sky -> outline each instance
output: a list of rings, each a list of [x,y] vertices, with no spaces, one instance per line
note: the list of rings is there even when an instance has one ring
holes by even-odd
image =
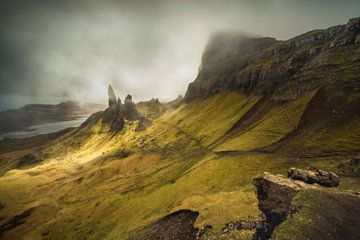
[[[173,99],[180,94],[184,94],[189,83],[195,79],[200,65],[201,55],[211,34],[220,31],[241,31],[284,40],[308,31],[346,23],[348,19],[360,16],[360,0],[354,0],[224,0],[220,1],[190,0],[135,0],[129,1],[61,0],[0,0],[0,110],[20,106],[27,103],[55,103],[65,100],[77,100],[83,102],[91,102],[106,103],[108,84],[112,84],[115,90],[122,98],[129,92],[137,102],[155,97],[165,101]]]

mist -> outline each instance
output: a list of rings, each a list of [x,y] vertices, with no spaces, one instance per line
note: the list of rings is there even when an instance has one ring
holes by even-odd
[[[258,35],[286,39],[307,31],[344,23],[351,17],[356,17],[360,11],[360,1],[341,1],[330,0],[294,1],[287,0],[193,1],[188,0],[170,1],[38,1],[30,0],[18,1],[2,0],[0,6],[0,108],[14,107],[29,103],[54,103],[64,100],[78,100],[82,102],[93,102],[106,103],[107,85],[111,83],[122,99],[127,93],[131,93],[136,101],[146,100],[155,97],[164,101],[174,99],[180,94],[184,94],[189,83],[195,79],[201,60],[201,55],[211,34],[218,31],[242,31]]]

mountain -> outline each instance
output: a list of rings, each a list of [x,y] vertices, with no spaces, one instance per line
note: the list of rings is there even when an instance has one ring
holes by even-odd
[[[61,121],[65,121],[74,119],[80,117],[86,116],[100,110],[104,107],[103,105],[87,103],[81,105],[80,103],[73,101],[67,101],[56,105],[44,104],[28,104],[22,107],[17,109],[7,110],[0,113],[0,134],[2,133],[19,130],[23,130],[30,126]]]
[[[0,141],[0,235],[2,239],[126,239],[130,240],[245,239],[359,239],[360,227],[357,220],[360,207],[360,95],[359,91],[360,19],[352,19],[345,25],[310,32],[286,41],[229,33],[216,34],[210,41],[204,52],[198,76],[189,86],[185,97],[164,105],[155,99],[148,102],[135,104],[130,95],[123,102],[109,89],[109,107],[103,111],[94,114],[78,128],[65,131],[47,137],[39,136],[21,140]]]
[[[323,30],[315,30],[298,36],[286,41],[281,41],[271,38],[256,38],[230,33],[215,35],[208,44],[202,58],[201,68],[195,81],[189,85],[185,99],[190,100],[202,96],[207,96],[222,89],[236,90],[243,93],[264,96],[268,96],[275,101],[284,101],[293,99],[324,86],[345,87],[358,93],[359,89],[358,73],[359,69],[359,51],[356,45],[360,42],[359,29],[359,18],[349,19],[348,24],[333,27]]]

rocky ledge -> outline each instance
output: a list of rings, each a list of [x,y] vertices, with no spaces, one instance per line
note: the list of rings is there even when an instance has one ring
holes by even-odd
[[[288,172],[288,177],[280,175],[276,175],[266,172],[260,174],[253,178],[253,183],[256,189],[256,193],[258,200],[258,205],[260,210],[263,215],[263,224],[257,224],[256,234],[255,234],[254,239],[259,240],[270,239],[275,228],[287,219],[291,215],[297,213],[298,209],[292,204],[293,199],[295,198],[300,191],[314,190],[315,191],[322,192],[327,189],[322,187],[334,187],[339,185],[340,181],[339,177],[334,173],[326,171],[320,170],[311,171],[294,168],[290,168]],[[340,229],[345,226],[336,226]],[[329,209],[330,213],[333,214],[331,209]]]
[[[258,205],[260,210],[265,216],[265,220],[264,224],[257,229],[256,238],[254,239],[268,239],[275,227],[285,220],[290,212],[291,201],[296,195],[300,190],[310,188],[317,188],[317,186],[312,185],[299,181],[287,178],[281,175],[275,175],[267,172],[263,172],[265,173],[260,174],[253,178],[253,183],[256,188],[256,194],[259,201]]]

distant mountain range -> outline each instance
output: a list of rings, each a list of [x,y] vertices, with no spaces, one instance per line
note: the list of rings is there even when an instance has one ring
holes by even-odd
[[[48,123],[71,120],[75,119],[75,118],[87,116],[93,113],[104,109],[106,105],[89,103],[81,104],[75,101],[67,101],[56,105],[46,104],[29,104],[17,109],[8,110],[0,112],[0,134],[12,131],[23,130],[30,126]]]

